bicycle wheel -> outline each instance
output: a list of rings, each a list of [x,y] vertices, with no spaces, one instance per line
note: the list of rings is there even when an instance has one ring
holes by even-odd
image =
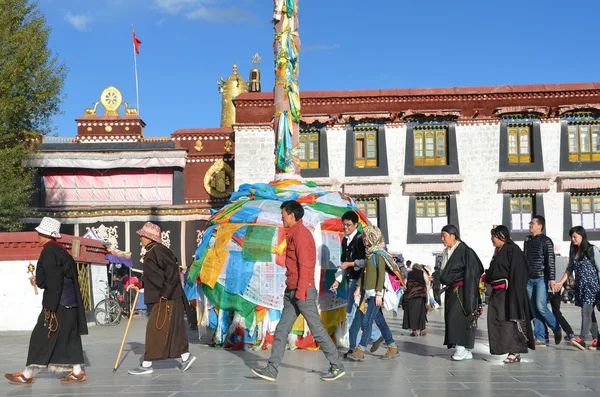
[[[99,325],[114,325],[119,323],[121,315],[121,308],[119,302],[113,299],[109,299],[107,300],[103,300],[99,302],[94,311],[94,316],[95,322]]]
[[[97,325],[101,325],[101,326],[110,324],[110,319],[108,315],[107,314],[107,310],[106,300],[101,300],[96,306],[94,310],[94,319]]]

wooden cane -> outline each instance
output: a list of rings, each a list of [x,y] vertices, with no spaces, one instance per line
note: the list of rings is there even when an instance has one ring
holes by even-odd
[[[125,332],[122,341],[118,355],[115,365],[113,369],[114,374],[117,370],[121,356],[128,332],[135,310],[139,293],[139,288],[132,284],[127,287],[127,293],[131,289],[135,289],[136,293],[134,300],[133,305],[130,309],[130,314]]]

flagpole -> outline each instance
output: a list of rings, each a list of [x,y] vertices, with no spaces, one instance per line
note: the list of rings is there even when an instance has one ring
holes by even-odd
[[[136,88],[136,107],[138,112],[138,116],[141,112],[140,113],[139,99],[139,85],[138,81],[137,62],[137,57],[135,47],[135,41],[132,40],[133,47],[134,65],[135,78]],[[134,32],[134,28],[132,23],[132,32]]]

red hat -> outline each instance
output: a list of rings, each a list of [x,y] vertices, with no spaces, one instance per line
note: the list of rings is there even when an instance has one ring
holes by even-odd
[[[162,243],[161,234],[161,230],[159,226],[150,222],[146,222],[142,229],[135,231],[138,235],[146,237],[153,241],[160,243]]]

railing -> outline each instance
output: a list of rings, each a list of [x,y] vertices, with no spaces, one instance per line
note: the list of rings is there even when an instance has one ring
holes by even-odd
[[[56,144],[60,144],[77,143],[78,139],[75,137],[64,137],[48,136],[44,136],[43,135],[41,144],[48,144],[52,143]]]
[[[163,142],[172,141],[172,138],[170,137],[153,137],[145,138],[147,137],[142,137],[141,140],[141,142]]]
[[[82,297],[84,307],[86,311],[92,311],[92,296],[91,292],[90,271],[90,263],[85,263],[77,262],[78,277],[78,281]]]

